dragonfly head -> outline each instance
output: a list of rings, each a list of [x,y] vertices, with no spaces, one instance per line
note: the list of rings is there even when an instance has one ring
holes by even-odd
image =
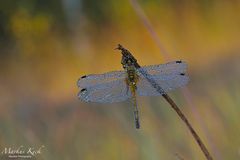
[[[132,54],[120,44],[118,44],[117,48],[114,49],[121,50],[122,56],[128,56],[128,54]]]
[[[121,50],[122,57],[122,61],[121,62],[123,66],[123,68],[125,68],[129,66],[135,66],[137,65],[137,61],[129,51],[122,46],[123,45],[118,44],[118,47],[115,49]]]

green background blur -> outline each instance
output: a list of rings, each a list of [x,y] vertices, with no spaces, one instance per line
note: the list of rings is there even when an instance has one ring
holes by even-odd
[[[115,103],[106,105],[85,103],[77,99],[78,89],[76,83],[79,77],[86,74],[99,73],[122,69],[120,52],[114,49],[118,43],[129,49],[142,65],[165,63],[164,53],[162,53],[136,13],[132,4],[127,0],[118,1],[113,0],[16,0],[14,1],[0,1],[0,152],[6,147],[38,147],[44,145],[42,152],[36,159],[67,160],[77,159],[82,160],[178,160],[182,158],[189,160],[205,159],[202,153],[188,130],[179,118],[162,97],[138,97],[140,109],[141,129],[136,131],[134,125],[131,102]],[[236,0],[138,0],[139,4],[144,11],[160,39],[171,60],[187,60],[190,79],[187,92],[179,90],[169,93],[186,115],[216,160],[235,160],[240,159],[240,54],[240,1]]]

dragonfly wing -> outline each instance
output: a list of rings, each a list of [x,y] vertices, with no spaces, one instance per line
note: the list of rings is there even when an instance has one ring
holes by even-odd
[[[125,78],[125,72],[123,71],[115,71],[111,72],[108,72],[104,74],[92,74],[83,76],[78,80],[77,84],[79,88],[84,88],[93,86],[98,85],[104,83],[108,83],[112,82],[116,80]]]
[[[128,90],[128,86],[126,84],[126,75],[124,71],[112,71],[114,72],[110,72],[103,74],[92,74],[84,76],[83,76],[78,80],[77,84],[79,88],[82,88],[80,92],[78,93],[78,97],[84,101],[89,102],[108,103],[124,101],[130,97]]]
[[[138,69],[139,79],[137,83],[137,93],[141,96],[156,96],[161,95],[166,92],[168,92],[182,86],[186,85],[189,80],[188,76],[185,74],[187,66],[185,62],[179,61],[173,61],[175,62],[170,62],[165,64],[148,66],[143,67]],[[156,85],[160,86],[163,91],[164,92],[161,92],[157,91],[156,86],[155,88]],[[151,83],[154,82],[155,84]]]
[[[164,64],[154,65],[144,66],[140,68],[142,69],[148,73],[148,74],[153,75],[167,74],[180,73],[185,73],[187,68],[187,66],[186,62],[182,61],[174,61],[170,62]]]

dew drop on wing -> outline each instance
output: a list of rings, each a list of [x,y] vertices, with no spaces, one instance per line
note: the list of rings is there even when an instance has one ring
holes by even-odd
[[[86,78],[88,76],[85,75],[80,78]]]

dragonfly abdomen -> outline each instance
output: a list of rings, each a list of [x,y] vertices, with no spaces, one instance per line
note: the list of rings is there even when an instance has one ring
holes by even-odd
[[[134,68],[130,66],[127,69],[127,74],[128,78],[127,79],[129,87],[131,91],[132,96],[131,98],[133,103],[134,109],[134,113],[135,125],[138,130],[140,127],[139,117],[138,112],[138,107],[136,97],[136,92],[137,86],[138,76],[136,72],[135,68]]]

